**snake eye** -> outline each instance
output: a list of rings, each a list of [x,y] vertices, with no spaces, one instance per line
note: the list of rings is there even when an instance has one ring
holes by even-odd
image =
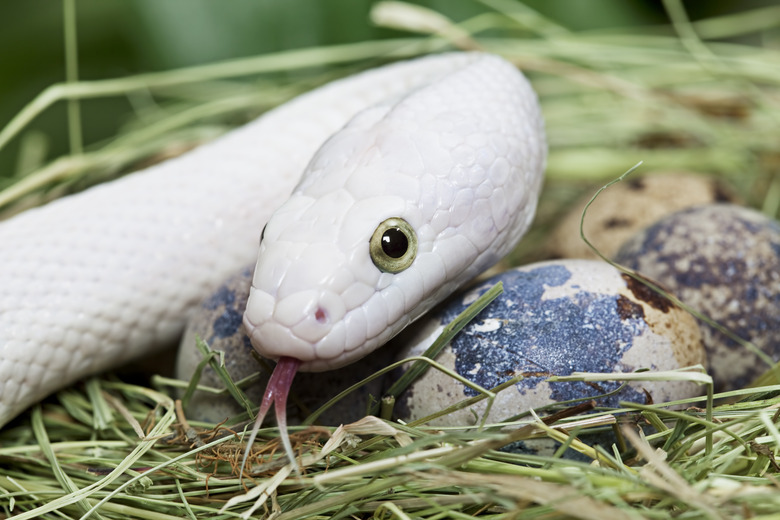
[[[395,217],[386,219],[376,228],[369,242],[369,250],[371,258],[376,267],[384,272],[397,273],[407,269],[412,263],[417,253],[417,236],[411,225],[403,219]]]

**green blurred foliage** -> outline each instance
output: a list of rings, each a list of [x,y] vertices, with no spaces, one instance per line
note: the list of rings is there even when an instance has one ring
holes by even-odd
[[[286,49],[351,42],[396,36],[401,33],[373,27],[367,17],[373,1],[359,0],[77,0],[77,10],[80,78],[86,80],[122,77],[127,75],[194,65]],[[52,0],[5,0],[0,3],[0,92],[0,127],[46,87],[64,80],[63,3]],[[648,0],[529,0],[526,4],[575,31],[665,23],[666,17],[660,2]],[[132,108],[127,100],[113,98],[83,102],[84,140],[87,145],[115,132]],[[49,158],[68,152],[64,103],[59,103],[35,121],[33,128],[47,136]],[[454,20],[461,20],[490,9],[477,0],[419,0],[414,2],[438,10]],[[721,0],[706,2],[687,1],[686,5],[694,18],[769,3],[765,1]],[[17,140],[0,154],[0,177],[13,173]]]

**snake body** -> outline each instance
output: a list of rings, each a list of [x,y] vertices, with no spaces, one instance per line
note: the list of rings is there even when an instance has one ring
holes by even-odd
[[[538,102],[527,82],[513,66],[494,56],[473,53],[452,53],[393,64],[332,83],[301,96],[253,122],[180,157],[24,213],[0,223],[0,426],[46,395],[89,374],[108,369],[176,340],[191,310],[224,279],[257,257],[258,237],[267,221],[246,320],[260,353],[272,357],[299,358],[303,370],[323,370],[355,361],[508,251],[527,228],[535,209],[545,158],[545,142]],[[414,227],[418,236],[418,254],[409,268],[399,273],[381,272],[368,258],[367,243],[379,221],[400,215]]]

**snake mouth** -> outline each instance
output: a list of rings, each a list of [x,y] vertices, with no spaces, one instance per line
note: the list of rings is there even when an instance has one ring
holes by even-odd
[[[347,311],[343,298],[335,292],[326,290],[313,290],[301,291],[282,298],[252,286],[244,315],[244,327],[254,347],[262,356],[273,359],[288,356],[300,359],[304,365],[304,370],[311,364],[320,364],[324,361],[337,356],[344,350],[343,334],[332,335],[334,329],[338,329]]]
[[[301,364],[299,359],[285,356],[279,359],[268,383],[252,430],[246,446],[239,474],[243,477],[243,471],[256,436],[271,406],[275,405],[276,420],[280,435],[285,451],[290,462],[298,473],[300,473],[287,430],[286,403],[293,380]]]

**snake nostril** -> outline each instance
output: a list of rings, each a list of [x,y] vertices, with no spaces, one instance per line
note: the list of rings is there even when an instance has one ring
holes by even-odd
[[[326,324],[329,321],[327,312],[321,307],[318,307],[314,314],[315,319],[318,323],[322,324]]]

